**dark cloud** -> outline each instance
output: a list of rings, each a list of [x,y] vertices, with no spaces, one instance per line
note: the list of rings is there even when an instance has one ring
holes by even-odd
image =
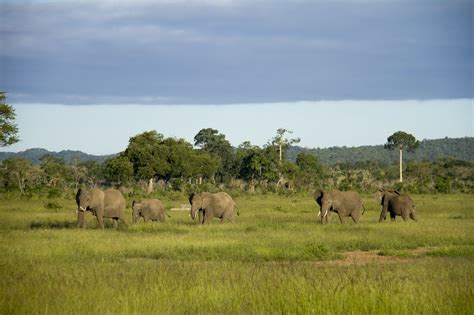
[[[59,2],[7,2],[2,5],[0,39],[1,87],[9,92],[12,101],[77,104],[116,103],[226,103],[337,99],[405,99],[472,98],[473,83],[472,24],[472,1],[327,1],[282,2],[211,1],[171,2],[100,2],[63,3]]]

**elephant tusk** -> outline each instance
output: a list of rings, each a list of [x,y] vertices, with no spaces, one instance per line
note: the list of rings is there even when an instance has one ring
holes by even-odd
[[[81,205],[79,208],[79,210],[84,211],[88,210],[87,209],[82,207]]]
[[[321,213],[321,211],[319,211],[317,216],[319,217]]]
[[[328,212],[328,209],[323,216],[323,218],[327,216]]]

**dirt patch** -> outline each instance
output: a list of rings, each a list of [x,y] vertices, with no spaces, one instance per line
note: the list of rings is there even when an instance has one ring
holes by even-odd
[[[385,256],[379,255],[379,251],[374,250],[372,251],[356,251],[344,252],[342,253],[343,259],[334,261],[334,264],[341,265],[355,265],[373,263],[394,263],[399,262],[404,259],[396,256]]]
[[[416,257],[425,255],[428,252],[433,250],[435,248],[427,247],[421,247],[409,251],[411,255],[405,257],[386,255],[380,255],[380,250],[364,251],[350,251],[341,253],[343,257],[341,260],[335,260],[331,262],[337,265],[359,265],[372,263],[383,264],[398,263],[403,262],[407,262]]]

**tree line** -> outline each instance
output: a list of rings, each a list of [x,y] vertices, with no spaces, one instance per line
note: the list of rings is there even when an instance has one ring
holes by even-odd
[[[265,146],[253,145],[247,141],[234,148],[223,134],[212,128],[200,129],[194,138],[194,144],[179,138],[167,137],[155,131],[148,131],[131,137],[125,150],[104,162],[75,160],[70,163],[48,154],[42,157],[38,166],[26,159],[12,158],[3,161],[0,165],[0,189],[5,192],[19,192],[25,196],[46,189],[54,190],[77,189],[78,187],[99,185],[103,186],[126,187],[145,192],[186,192],[204,190],[224,190],[246,192],[279,192],[286,193],[312,191],[317,187],[327,189],[354,190],[364,193],[371,193],[382,187],[401,189],[413,193],[474,193],[474,168],[471,162],[446,158],[433,161],[422,161],[408,160],[403,165],[403,183],[400,182],[400,165],[398,161],[387,163],[369,160],[362,162],[345,162],[332,165],[323,165],[316,154],[303,151],[299,152],[293,162],[289,160],[287,154],[291,144],[297,143],[299,139],[287,139],[291,131],[281,128]],[[387,146],[401,148],[400,144],[395,144],[388,139]]]

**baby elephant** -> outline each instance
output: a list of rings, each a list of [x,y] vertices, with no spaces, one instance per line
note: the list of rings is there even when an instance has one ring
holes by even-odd
[[[132,206],[133,211],[132,215],[132,219],[133,223],[137,223],[142,216],[146,223],[150,220],[164,222],[165,220],[165,210],[160,200],[156,199],[145,199],[141,201],[133,201]]]
[[[405,222],[409,218],[417,222],[416,214],[414,210],[415,204],[413,200],[407,195],[402,194],[397,191],[391,191],[379,190],[380,202],[381,202],[382,210],[380,215],[379,222],[381,222],[386,219],[387,212],[389,212],[392,221],[394,221],[397,215],[402,217]]]

